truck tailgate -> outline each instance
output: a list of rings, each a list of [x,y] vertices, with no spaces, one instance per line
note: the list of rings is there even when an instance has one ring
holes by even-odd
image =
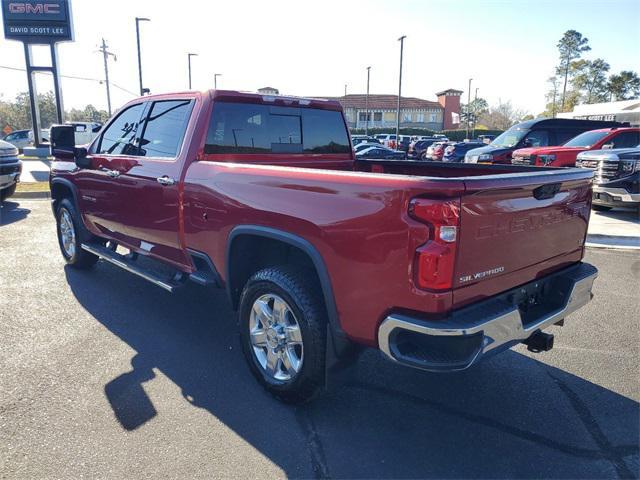
[[[507,174],[465,178],[465,191],[461,200],[460,231],[454,279],[454,306],[458,307],[522,284],[580,260],[582,256],[591,207],[591,174],[585,174],[578,169],[560,169],[553,171]]]

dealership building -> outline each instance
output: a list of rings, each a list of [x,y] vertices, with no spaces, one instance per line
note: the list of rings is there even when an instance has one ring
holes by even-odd
[[[437,101],[428,100],[414,97],[401,97],[400,106],[400,128],[418,128],[438,131],[457,128],[459,123],[460,103],[461,90],[449,89],[436,93]],[[344,110],[349,128],[364,129],[368,119],[368,128],[396,128],[396,120],[398,96],[391,94],[370,94],[367,99],[365,94],[350,94],[345,96],[331,98],[340,102]]]
[[[414,97],[401,97],[400,106],[400,128],[417,128],[438,131],[449,129],[455,129],[459,127],[460,106],[460,97],[463,91],[452,89],[449,89],[436,93],[437,100],[433,101]],[[368,119],[368,127],[392,129],[396,128],[396,119],[398,96],[391,94],[370,94],[367,102],[367,94],[350,94],[340,97],[331,97],[311,95],[316,98],[325,98],[338,101],[342,105],[349,128],[354,129],[364,129]],[[265,95],[279,95],[279,89],[272,87],[258,88],[258,93]]]
[[[628,100],[593,104],[587,104],[577,105],[572,112],[558,113],[557,118],[566,118],[600,120],[624,122],[628,122],[631,126],[640,127],[640,99]]]

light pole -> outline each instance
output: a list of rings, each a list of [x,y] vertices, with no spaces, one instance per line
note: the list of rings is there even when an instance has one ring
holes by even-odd
[[[368,135],[369,112],[369,93],[370,77],[370,73],[371,65],[366,68],[367,72],[367,87],[366,91],[365,108],[366,113],[365,122],[365,135]]]
[[[222,76],[223,75],[219,73],[215,73],[214,76],[214,89],[217,89],[217,78],[218,76]]]
[[[466,115],[466,136],[467,140],[469,138],[469,134],[470,110],[470,100],[471,86],[472,78],[469,79],[468,95],[468,99]]]
[[[139,26],[139,22],[144,21],[150,21],[150,18],[139,17],[135,17],[136,30],[137,48],[137,52],[139,75],[139,82],[140,96],[144,95],[143,83],[142,78],[141,53],[140,38]]]
[[[344,96],[346,99],[347,93],[347,84],[345,84],[344,87]]]
[[[101,46],[99,50],[103,55],[105,78],[108,112],[110,118],[112,113],[111,106],[110,87],[108,69],[108,57],[113,56],[115,62],[116,60],[116,55],[108,51],[108,47],[103,37]]]
[[[478,95],[477,95],[479,87],[476,87],[475,90],[474,104],[474,108],[473,112],[474,116],[473,121],[472,138],[475,137],[475,128],[477,121],[476,112]]]
[[[193,89],[192,88],[191,68],[191,58],[192,56],[196,56],[199,54],[193,53],[188,53],[188,82],[189,90]]]
[[[400,43],[400,56],[399,79],[399,83],[397,103],[396,122],[396,151],[399,146],[399,137],[400,115],[401,92],[402,80],[402,75],[403,53],[403,45],[406,35],[402,35],[398,40]]]

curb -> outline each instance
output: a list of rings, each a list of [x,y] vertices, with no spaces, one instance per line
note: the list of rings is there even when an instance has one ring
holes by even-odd
[[[18,199],[50,199],[50,191],[37,191],[35,192],[17,192],[12,195],[11,198]]]
[[[640,250],[640,237],[606,235],[598,234],[588,234],[585,246],[593,248],[620,249]]]

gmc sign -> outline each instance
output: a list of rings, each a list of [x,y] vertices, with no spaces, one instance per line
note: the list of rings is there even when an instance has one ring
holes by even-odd
[[[27,14],[31,13],[36,14],[41,14],[54,15],[60,13],[60,5],[56,3],[39,3],[35,4],[22,2],[14,2],[9,4],[9,13],[14,14]]]
[[[19,40],[26,43],[47,44],[63,41],[73,40],[73,30],[70,3],[71,0],[43,0],[39,1],[29,0],[24,1],[8,0],[2,0],[2,12],[5,38],[12,40]]]

